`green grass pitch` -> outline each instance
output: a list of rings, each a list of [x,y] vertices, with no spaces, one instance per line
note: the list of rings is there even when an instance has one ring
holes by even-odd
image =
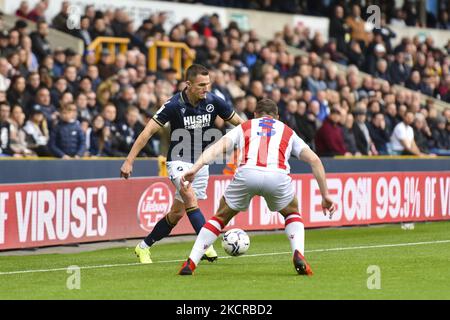
[[[450,299],[450,226],[450,222],[416,223],[415,230],[402,230],[398,224],[366,227],[306,230],[306,256],[315,274],[311,277],[297,276],[292,264],[289,244],[284,233],[266,234],[252,234],[249,252],[242,257],[226,257],[218,240],[215,245],[220,257],[215,263],[201,262],[193,277],[183,277],[176,275],[183,261],[188,256],[193,242],[158,244],[152,248],[153,265],[139,265],[131,247],[108,249],[72,254],[55,254],[20,256],[0,256],[0,299],[200,299],[204,300],[251,299]],[[80,266],[79,289],[68,289],[67,284],[75,274],[67,272],[67,267],[72,265]]]

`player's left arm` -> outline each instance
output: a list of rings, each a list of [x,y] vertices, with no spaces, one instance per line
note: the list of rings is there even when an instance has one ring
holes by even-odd
[[[325,169],[320,159],[315,152],[311,150],[301,138],[295,133],[293,133],[292,150],[292,154],[301,160],[307,163],[311,166],[312,172],[318,184],[322,197],[322,207],[324,215],[326,215],[327,211],[330,213],[330,219],[335,211],[336,207],[331,198],[329,194],[327,185]]]

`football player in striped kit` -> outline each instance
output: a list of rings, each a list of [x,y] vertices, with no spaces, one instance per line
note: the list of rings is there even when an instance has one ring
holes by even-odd
[[[198,235],[188,260],[184,263],[178,274],[183,275],[191,275],[198,264],[206,249],[214,242],[231,219],[240,211],[246,211],[253,196],[258,195],[264,197],[270,210],[279,212],[285,217],[285,230],[291,246],[294,266],[297,272],[302,275],[313,275],[312,271],[304,256],[304,224],[298,209],[298,201],[291,184],[290,171],[288,160],[291,155],[295,156],[309,164],[318,183],[322,198],[322,206],[324,215],[329,213],[330,219],[336,208],[328,193],[324,168],[320,159],[293,130],[278,120],[278,108],[275,102],[269,99],[263,99],[258,102],[255,112],[255,119],[247,121],[229,132],[215,144],[204,152],[189,171],[183,176],[182,181],[191,182],[202,167],[236,146],[240,149],[240,162],[237,172],[225,192],[216,215],[205,224]]]

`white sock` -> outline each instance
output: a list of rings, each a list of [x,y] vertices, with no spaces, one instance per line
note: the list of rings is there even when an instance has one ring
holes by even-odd
[[[142,240],[139,244],[139,246],[141,249],[145,249],[150,247],[145,243],[146,242]]]
[[[223,227],[221,221],[214,217],[206,223],[202,228],[197,237],[189,257],[195,264],[197,266],[203,256],[208,248],[213,244],[220,234]]]
[[[304,237],[305,235],[304,230],[304,226],[303,221],[299,213],[293,213],[285,218],[285,232],[290,242],[291,248],[293,254],[297,249],[304,257]]]

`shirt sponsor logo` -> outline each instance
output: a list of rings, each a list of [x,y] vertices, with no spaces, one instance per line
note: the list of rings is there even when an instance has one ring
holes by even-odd
[[[211,114],[205,114],[203,115],[191,116],[187,116],[183,117],[185,129],[195,129],[199,128],[208,127],[210,126],[211,118]]]

